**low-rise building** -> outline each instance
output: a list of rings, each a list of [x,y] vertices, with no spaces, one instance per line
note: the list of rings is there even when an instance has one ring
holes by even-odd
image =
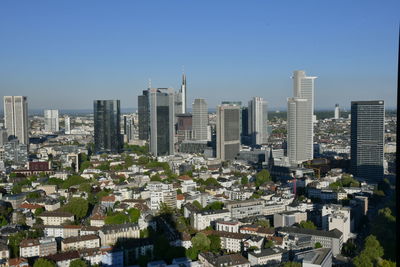
[[[210,252],[203,252],[198,255],[198,256],[200,263],[205,267],[223,267],[221,266],[228,267],[250,267],[250,262],[240,254],[221,255],[217,255]]]
[[[296,223],[300,223],[302,221],[307,221],[307,214],[306,212],[294,211],[288,211],[290,212],[276,213],[274,215],[274,227],[284,227],[291,226]]]
[[[100,247],[100,238],[96,235],[82,235],[84,236],[71,237],[63,239],[61,243],[61,250],[64,251],[74,250],[78,250],[86,248],[95,248]]]
[[[74,220],[74,216],[72,213],[60,211],[46,211],[37,216],[42,219],[44,225],[59,225],[64,224],[68,222],[73,222]]]
[[[42,238],[40,239],[26,239],[21,241],[20,246],[20,257],[28,258],[33,257],[41,257],[53,254],[57,252],[57,244],[55,240],[55,238]]]
[[[294,260],[298,262],[301,262],[303,267],[331,267],[332,265],[332,250],[328,248],[318,248],[320,249],[315,249],[297,253],[295,255]]]
[[[202,230],[211,225],[212,222],[222,219],[223,220],[229,220],[231,217],[231,213],[228,209],[225,209],[221,210],[211,210],[198,212],[191,215],[191,224],[194,229],[198,230]]]
[[[140,238],[140,230],[138,224],[130,223],[125,223],[127,224],[111,225],[104,225],[99,231],[99,236],[101,240],[101,244],[104,246],[105,245],[113,245],[118,242],[123,242],[130,239]]]
[[[288,257],[289,255],[287,251],[283,249],[276,247],[273,248],[261,249],[253,251],[248,253],[248,259],[250,262],[251,266],[271,266],[279,264],[283,262],[288,261]]]
[[[259,200],[254,200],[236,201],[228,202],[225,204],[225,208],[229,210],[231,213],[231,217],[233,218],[240,219],[249,217],[254,216],[258,216],[263,214],[263,210],[265,205],[265,201],[261,199],[262,200],[258,199]]]

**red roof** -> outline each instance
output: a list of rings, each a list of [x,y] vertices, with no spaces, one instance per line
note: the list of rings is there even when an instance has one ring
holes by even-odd
[[[28,263],[27,259],[23,258],[11,258],[13,259],[9,259],[9,266],[20,266],[21,264],[25,264],[29,266]]]
[[[30,210],[34,209],[43,208],[43,206],[38,204],[24,203],[20,205],[20,208],[26,209],[30,209]]]
[[[189,176],[187,175],[184,175],[180,176],[176,179],[181,180],[191,180],[193,179]]]
[[[182,194],[177,194],[177,200],[184,200],[185,198],[186,197]]]
[[[104,202],[115,202],[115,196],[111,195],[112,196],[106,196],[102,197],[101,201]]]

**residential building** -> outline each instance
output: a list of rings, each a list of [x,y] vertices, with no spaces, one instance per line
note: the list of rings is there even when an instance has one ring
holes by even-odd
[[[328,231],[333,229],[337,229],[343,233],[343,242],[345,243],[350,238],[351,222],[351,209],[348,207],[344,207],[340,205],[331,204],[323,206],[321,212],[322,220],[322,229]]]
[[[268,117],[267,102],[263,98],[259,97],[255,97],[249,101],[248,106],[248,136],[250,136],[253,145],[258,145],[267,144],[268,140],[267,126],[268,122]]]
[[[224,220],[229,220],[231,217],[231,213],[228,209],[224,209],[222,210],[210,210],[198,212],[194,212],[191,216],[191,224],[194,229],[198,230],[202,230],[209,226],[214,222],[221,219]]]
[[[54,133],[59,131],[59,111],[57,110],[44,110],[44,116],[45,128],[45,132],[50,133]]]
[[[218,231],[222,231],[235,233],[239,233],[239,228],[241,224],[239,221],[235,220],[217,220],[216,223],[216,230]]]
[[[3,149],[4,147],[4,160],[7,161],[11,162],[13,164],[21,165],[25,165],[28,160],[28,145],[21,143],[18,139],[14,139],[4,144]]]
[[[314,80],[318,77],[312,77],[306,76],[305,72],[300,70],[301,71],[294,71],[293,76],[293,89],[294,93],[293,97],[288,99],[287,126],[287,153],[291,165],[296,166],[305,161],[313,159],[313,127],[314,105]]]
[[[383,179],[384,170],[383,166],[384,150],[384,122],[385,118],[384,101],[379,100],[377,101],[355,101],[351,102],[351,169],[354,176],[365,179],[370,182],[377,183]]]
[[[278,247],[272,247],[274,248],[261,249],[255,250],[248,253],[248,259],[250,262],[251,266],[274,266],[287,261],[289,260],[289,255],[287,251]]]
[[[10,255],[9,249],[7,245],[3,243],[0,243],[0,266],[2,267],[6,267],[9,259]]]
[[[94,100],[94,134],[95,152],[98,153],[106,152],[107,153],[117,153],[121,151],[123,145],[122,142],[122,137],[120,131],[120,100]]]
[[[88,248],[95,248],[100,247],[100,238],[96,235],[83,235],[81,236],[71,237],[63,239],[61,243],[61,251],[78,250]]]
[[[30,258],[31,257],[41,257],[57,253],[57,244],[55,238],[51,238],[47,237],[48,238],[34,239],[26,239],[21,241],[20,246],[20,257]]]
[[[101,240],[101,244],[104,246],[105,245],[109,245],[111,246],[118,242],[123,242],[127,240],[132,239],[139,238],[140,236],[140,230],[138,225],[133,223],[124,223],[126,224],[114,225],[104,225],[99,232],[99,236]]]
[[[231,217],[237,219],[247,218],[248,217],[262,215],[265,204],[265,201],[262,199],[257,199],[253,200],[237,201],[232,201],[228,202],[225,204],[225,208],[229,210],[231,213]]]
[[[208,106],[205,100],[206,99],[195,99],[193,104],[192,105],[192,122],[193,139],[196,140],[207,140],[207,136],[208,116]]]
[[[68,212],[56,211],[45,211],[38,216],[38,217],[42,219],[44,225],[60,225],[69,222],[73,222],[74,220],[74,215]]]
[[[290,211],[288,212],[276,213],[273,215],[274,227],[286,227],[291,226],[296,223],[300,223],[302,221],[307,221],[307,212],[295,211]]]
[[[28,104],[26,96],[4,96],[4,111],[5,127],[7,130],[8,136],[18,139],[21,144],[27,145],[29,144],[28,127]]]
[[[224,160],[234,160],[237,156],[239,152],[240,148],[240,131],[241,127],[240,122],[240,106],[236,105],[226,105],[219,105],[217,108],[216,140],[216,146],[217,158]]]
[[[244,257],[240,254],[221,255],[217,255],[210,252],[201,252],[198,256],[200,263],[205,267],[250,267],[250,262]]]
[[[296,253],[294,257],[294,261],[299,262],[301,262],[303,267],[331,267],[333,262],[332,261],[332,250],[328,248],[321,248],[317,249],[309,250],[305,251]]]

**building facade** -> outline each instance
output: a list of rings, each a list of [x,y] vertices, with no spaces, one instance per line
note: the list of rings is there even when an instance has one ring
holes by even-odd
[[[26,96],[4,96],[4,109],[5,127],[7,130],[8,135],[18,139],[21,144],[29,145],[28,126],[28,104]]]
[[[117,153],[121,151],[123,145],[122,142],[122,137],[120,131],[120,100],[94,100],[94,132],[95,152],[98,153],[104,152],[109,153]]]
[[[45,128],[45,132],[52,133],[58,132],[59,130],[59,111],[57,110],[44,110],[44,116]]]
[[[217,106],[217,114],[216,137],[216,146],[217,158],[224,160],[233,160],[238,155],[240,148],[240,105],[231,105],[225,104]]]
[[[268,140],[267,126],[268,122],[268,117],[267,102],[263,98],[259,97],[255,97],[249,101],[248,106],[248,134],[251,139],[252,145],[258,145],[267,144]]]
[[[208,116],[208,106],[205,100],[203,99],[195,99],[193,104],[192,105],[192,119],[193,139],[196,140],[207,140],[207,136]]]
[[[377,101],[355,101],[351,102],[351,168],[354,176],[365,179],[370,182],[378,182],[383,179],[384,169],[383,165],[384,153],[384,119],[385,115],[384,106],[384,101],[381,100]]]

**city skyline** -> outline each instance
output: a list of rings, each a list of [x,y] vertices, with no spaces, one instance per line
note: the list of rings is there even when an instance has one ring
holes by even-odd
[[[315,2],[285,4],[257,2],[252,5],[229,2],[228,13],[226,2],[214,3],[212,10],[204,3],[189,6],[175,2],[165,3],[159,2],[160,10],[151,8],[148,4],[123,2],[119,5],[109,5],[99,0],[94,6],[89,3],[79,3],[80,10],[76,9],[76,2],[71,1],[62,5],[46,2],[39,6],[29,3],[18,5],[12,2],[3,3],[0,15],[0,32],[4,41],[0,46],[0,89],[1,95],[25,95],[29,97],[31,109],[90,109],[93,99],[122,99],[121,108],[137,108],[137,94],[146,89],[150,78],[154,87],[173,87],[176,91],[180,89],[182,68],[184,64],[187,78],[187,107],[197,98],[206,98],[210,107],[216,107],[228,91],[231,99],[246,102],[250,96],[260,96],[271,104],[271,109],[284,109],[287,95],[291,95],[291,81],[287,74],[296,69],[303,69],[318,76],[319,93],[315,95],[316,110],[332,108],[336,103],[349,110],[351,100],[384,99],[387,108],[395,107],[396,69],[398,22],[396,11],[400,7],[397,1],[388,1],[384,6],[375,1],[363,1],[362,5],[338,0],[333,6]],[[161,45],[149,44],[161,38],[169,41]],[[146,11],[151,11],[153,19],[150,23],[146,18]],[[312,16],[298,12],[299,8],[307,9]],[[165,12],[172,14],[167,21],[160,15]],[[301,43],[295,41],[307,34]],[[336,19],[339,11],[341,20]]]

